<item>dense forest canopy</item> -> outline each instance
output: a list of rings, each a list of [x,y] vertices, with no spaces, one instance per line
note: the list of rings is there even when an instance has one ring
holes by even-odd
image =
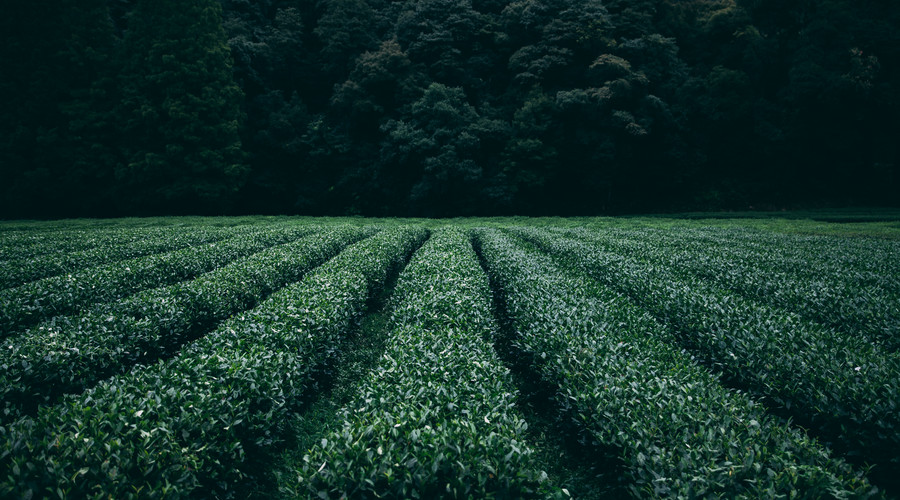
[[[504,214],[591,214],[694,209],[733,209],[900,204],[900,4],[894,0],[54,0],[7,2],[0,20],[0,214],[4,217],[98,216],[197,213],[279,213],[441,216]]]

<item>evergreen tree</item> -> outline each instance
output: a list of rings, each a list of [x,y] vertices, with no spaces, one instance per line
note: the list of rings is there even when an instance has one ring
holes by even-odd
[[[115,54],[117,42],[107,0],[65,0],[66,25],[70,31],[69,41],[62,50],[62,56],[72,70],[69,82],[69,97],[59,106],[66,130],[60,146],[65,170],[58,179],[70,195],[65,198],[69,214],[97,216],[119,215],[115,208],[114,194],[117,128],[114,112],[117,100]]]
[[[226,211],[230,200],[243,182],[247,173],[238,133],[242,92],[233,80],[230,55],[221,21],[220,4],[214,0],[139,0],[130,17],[123,45],[123,66],[119,85],[123,96],[117,113],[123,127],[122,156],[116,172],[122,191],[119,195],[123,202],[131,204],[131,210],[176,212],[197,211],[216,213]]]

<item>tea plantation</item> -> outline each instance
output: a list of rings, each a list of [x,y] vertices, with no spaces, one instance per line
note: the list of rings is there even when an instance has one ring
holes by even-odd
[[[595,218],[393,219],[242,217],[0,222],[0,498],[895,498],[900,496],[900,225],[895,221],[827,222],[805,219]]]

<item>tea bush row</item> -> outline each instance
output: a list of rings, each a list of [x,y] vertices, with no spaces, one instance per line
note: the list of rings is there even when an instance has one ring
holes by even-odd
[[[130,243],[145,239],[164,238],[167,233],[171,232],[171,228],[99,228],[63,229],[36,229],[16,231],[6,231],[0,232],[0,261],[4,261],[20,259],[31,259],[52,254],[61,254],[85,251],[98,246],[103,247],[112,246],[126,242]]]
[[[422,229],[388,229],[351,246],[300,281],[275,293],[257,308],[234,316],[209,335],[185,347],[179,356],[114,377],[79,396],[67,398],[59,404],[42,408],[34,418],[23,418],[0,430],[0,469],[10,472],[0,480],[0,497],[174,498],[232,496],[260,449],[276,444],[280,438],[281,423],[297,406],[298,399],[313,388],[317,371],[365,311],[367,299],[385,283],[379,281],[420,244],[425,235]]]
[[[875,490],[842,462],[830,458],[827,451],[803,433],[780,423],[744,395],[724,389],[710,373],[695,363],[690,354],[679,349],[669,330],[618,293],[587,278],[560,270],[549,257],[525,248],[494,229],[477,231],[477,241],[516,335],[514,343],[534,375],[556,390],[556,398],[564,418],[583,430],[624,469],[625,488],[638,498],[661,497],[690,498],[865,497]]]
[[[805,318],[853,335],[863,335],[890,351],[900,349],[900,293],[891,291],[892,287],[854,271],[819,259],[817,254],[810,251],[797,258],[787,262],[778,256],[779,250],[774,246],[767,252],[756,252],[736,244],[700,243],[678,237],[680,230],[666,236],[653,232],[625,237],[616,232],[576,231],[567,233],[591,244],[601,245],[614,253],[651,261],[656,264],[664,265],[681,274],[687,273],[770,306],[784,308]],[[889,275],[879,281],[896,280],[896,276]],[[896,259],[896,265],[900,267],[900,259]]]
[[[38,405],[50,402],[62,394],[80,392],[112,374],[123,372],[136,363],[152,362],[198,336],[229,316],[252,307],[271,293],[299,279],[307,272],[338,253],[342,247],[372,233],[372,230],[335,226],[291,243],[275,246],[239,260],[192,280],[142,292],[114,303],[101,305],[82,315],[58,318],[51,324],[38,326],[7,341],[0,349],[0,423],[33,412]]]
[[[188,247],[219,241],[239,233],[238,229],[225,230],[213,228],[193,228],[189,230],[170,230],[165,233],[154,232],[149,234],[145,231],[135,232],[139,237],[123,231],[120,239],[97,243],[84,250],[46,253],[42,255],[0,260],[0,289],[9,288],[40,279],[66,273],[77,272],[88,268],[143,256],[173,251]]]
[[[726,383],[745,390],[778,413],[789,416],[815,433],[830,446],[860,462],[875,464],[878,477],[888,480],[900,472],[900,353],[880,350],[863,335],[841,334],[807,321],[794,313],[769,307],[720,289],[699,278],[680,276],[664,264],[635,259],[602,250],[583,242],[558,237],[541,230],[520,228],[515,231],[563,261],[609,286],[620,290],[677,332],[680,342],[721,375]]]
[[[778,261],[792,265],[794,270],[799,271],[827,268],[842,274],[856,275],[892,286],[894,291],[900,291],[900,277],[894,273],[900,260],[900,242],[878,238],[838,237],[818,235],[792,235],[742,228],[717,229],[713,228],[697,228],[686,231],[672,231],[668,233],[681,237],[694,236],[727,247],[732,246],[752,251],[759,257],[768,260]]]
[[[856,238],[782,234],[744,228],[680,227],[668,229],[652,228],[551,228],[555,232],[576,236],[601,235],[608,241],[625,240],[655,241],[679,248],[703,248],[723,254],[739,252],[741,256],[777,271],[815,278],[819,276],[830,274],[835,278],[860,286],[875,286],[889,293],[900,292],[900,278],[894,271],[900,263],[900,243],[870,238]]]
[[[341,427],[324,434],[320,442],[304,458],[306,465],[298,474],[308,496],[323,498],[522,498],[536,493],[541,478],[532,461],[532,451],[524,440],[525,423],[516,409],[510,375],[493,350],[491,340],[497,328],[492,315],[489,284],[464,231],[450,229],[437,232],[414,257],[401,276],[391,301],[390,335],[384,356],[372,375],[360,386],[358,400],[343,411]]]
[[[0,338],[7,337],[42,320],[79,311],[97,303],[112,301],[143,290],[175,283],[212,270],[238,258],[246,256],[277,244],[288,242],[309,234],[312,229],[300,227],[277,230],[265,229],[250,229],[226,240],[165,253],[137,258],[35,281],[21,286],[0,291]]]

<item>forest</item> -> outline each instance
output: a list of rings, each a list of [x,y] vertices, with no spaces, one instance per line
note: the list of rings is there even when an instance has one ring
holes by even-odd
[[[900,205],[900,3],[892,0],[22,0],[6,3],[0,24],[0,219],[193,214],[285,214],[447,217],[481,215],[587,215],[694,210],[737,210]]]

